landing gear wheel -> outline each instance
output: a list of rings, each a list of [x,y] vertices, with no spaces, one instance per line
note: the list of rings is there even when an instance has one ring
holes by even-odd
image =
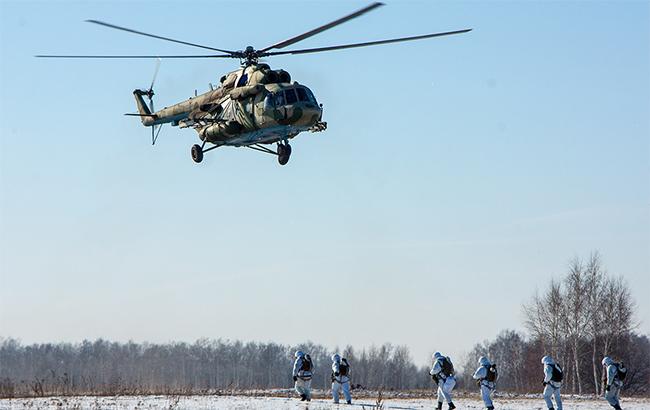
[[[196,144],[192,146],[191,150],[191,154],[192,158],[195,163],[199,163],[202,162],[203,158],[203,150],[201,146]]]
[[[278,161],[280,165],[284,165],[287,164],[290,158],[291,152],[291,146],[288,144],[279,144],[277,150],[278,157]]]

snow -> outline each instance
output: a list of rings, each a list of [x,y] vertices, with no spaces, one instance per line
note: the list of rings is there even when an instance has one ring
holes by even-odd
[[[240,396],[196,396],[83,396],[12,399],[0,399],[0,410],[19,409],[138,409],[255,409],[266,410],[289,409],[313,410],[326,409],[375,409],[375,399],[366,399],[353,400],[353,407],[344,404],[336,405],[325,399],[314,399],[308,404],[295,398],[280,397]],[[527,398],[498,398],[495,402],[495,409],[500,410],[547,410],[541,398]],[[383,402],[383,409],[435,409],[435,402],[433,398],[419,399],[388,399]],[[599,410],[612,409],[603,399],[590,399],[567,397],[563,406],[568,410]],[[650,410],[650,399],[631,399],[623,398],[622,405],[625,410]],[[482,401],[472,398],[459,398],[454,401],[459,409],[484,409]]]

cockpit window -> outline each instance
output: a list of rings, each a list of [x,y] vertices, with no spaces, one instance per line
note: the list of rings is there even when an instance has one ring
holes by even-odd
[[[299,101],[308,101],[307,95],[305,89],[303,88],[296,88],[296,90],[298,97]]]
[[[275,94],[275,105],[278,107],[284,106],[285,104],[284,92],[280,91]]]
[[[264,109],[267,110],[271,109],[274,107],[275,103],[275,98],[273,94],[267,94],[264,100]]]
[[[293,104],[297,102],[297,97],[294,89],[286,89],[285,91],[286,99],[286,103],[289,104]]]
[[[308,101],[312,102],[312,103],[316,104],[317,102],[312,92],[307,88],[305,88],[305,91],[307,95],[308,99]]]

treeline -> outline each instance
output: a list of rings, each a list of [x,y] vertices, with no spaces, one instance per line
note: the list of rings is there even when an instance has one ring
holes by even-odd
[[[291,346],[269,343],[250,343],[203,339],[193,343],[149,344],[110,342],[102,339],[74,344],[67,343],[23,345],[12,338],[0,341],[0,397],[94,394],[108,395],[125,394],[210,394],[241,390],[287,388],[292,387],[291,372],[294,351],[298,349],[311,353],[315,365],[314,388],[325,389],[330,387],[330,357],[334,351],[313,343]],[[541,390],[542,370],[540,358],[549,352],[541,339],[526,340],[524,336],[514,331],[504,331],[494,340],[477,345],[465,358],[452,358],[457,366],[458,389],[473,390],[475,386],[471,376],[481,355],[487,355],[499,366],[498,390],[513,392],[535,392]],[[432,389],[432,383],[428,376],[429,365],[419,367],[414,364],[406,347],[386,344],[357,351],[348,346],[342,352],[352,365],[352,383],[366,389],[400,390]],[[617,339],[608,354],[624,359],[628,368],[625,390],[628,394],[648,395],[650,380],[650,341],[647,336],[630,333]],[[565,392],[578,392],[572,387],[574,376],[566,358],[572,357],[571,344],[561,344],[557,358],[564,366],[566,373]],[[583,340],[580,367],[584,381],[591,370],[588,340]]]
[[[84,394],[169,394],[212,393],[229,390],[285,388],[292,386],[291,373],[294,352],[299,349],[310,353],[315,365],[314,388],[326,389],[330,387],[330,358],[334,351],[313,343],[291,346],[276,344],[202,339],[192,344],[184,343],[158,344],[119,343],[103,340],[87,341],[77,344],[68,343],[23,345],[12,338],[0,342],[0,393],[1,397]],[[372,389],[380,388],[398,390],[425,388],[429,381],[424,367],[418,369],[413,363],[407,347],[386,344],[356,352],[351,346],[341,351],[352,365],[353,383]]]
[[[330,356],[337,352],[348,358],[351,365],[352,384],[368,389],[399,390],[429,389],[433,386],[428,374],[429,367],[414,364],[407,347],[387,344],[360,350],[349,346],[341,351],[310,343],[294,346],[280,344],[201,339],[193,343],[119,343],[102,340],[69,343],[24,345],[13,339],[0,339],[0,397],[87,394],[217,394],[237,390],[290,388],[294,352],[299,349],[309,353],[315,364],[314,388],[325,389],[330,387]],[[457,369],[457,389],[476,390],[471,378],[479,357],[485,355],[499,366],[498,390],[513,392],[539,392],[542,388],[541,356],[552,355],[565,370],[564,393],[601,394],[603,389],[601,360],[605,354],[625,362],[628,372],[624,387],[624,394],[650,395],[650,341],[647,336],[635,333],[635,306],[629,286],[623,279],[607,275],[597,253],[585,261],[574,259],[563,279],[551,281],[547,289],[536,295],[523,308],[528,336],[512,331],[503,331],[494,340],[479,344],[465,357],[452,357]]]

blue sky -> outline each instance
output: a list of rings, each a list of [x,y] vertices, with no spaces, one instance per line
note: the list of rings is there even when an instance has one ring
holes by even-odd
[[[650,250],[650,52],[649,3],[638,2],[395,2],[299,44],[304,48],[473,27],[469,34],[409,43],[310,55],[277,57],[267,62],[311,88],[324,107],[328,131],[295,138],[291,162],[283,168],[270,156],[240,148],[216,149],[198,166],[190,160],[189,147],[198,140],[194,131],[165,127],[155,148],[138,120],[121,114],[135,111],[131,90],[149,86],[154,61],[41,60],[33,54],[190,54],[200,50],[111,30],[82,22],[95,19],[220,48],[264,47],[361,8],[366,2],[195,2],[189,3],[127,2],[0,2],[0,334],[31,342],[99,338],[163,341],[216,337],[295,343],[308,339],[330,345],[367,345],[388,341],[410,346],[417,362],[424,363],[435,349],[458,355],[504,328],[521,329],[521,303],[566,271],[569,259],[599,251],[609,272],[628,279],[639,306],[640,331],[650,332]],[[155,89],[157,107],[184,99],[237,67],[237,60],[164,60]]]

